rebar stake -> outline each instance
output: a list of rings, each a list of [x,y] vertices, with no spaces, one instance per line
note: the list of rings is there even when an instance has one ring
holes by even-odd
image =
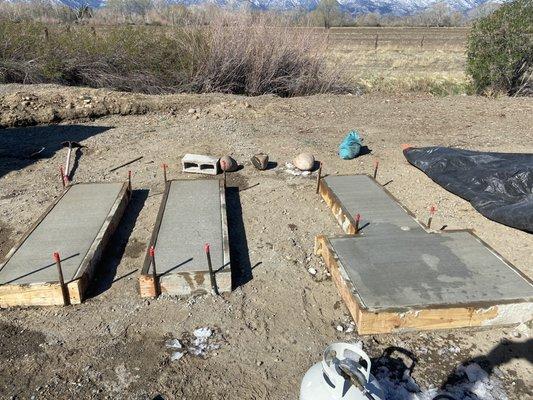
[[[224,187],[225,189],[227,185],[227,181],[226,172],[227,166],[226,161],[222,160],[221,159],[220,164],[221,168],[223,172],[223,179]]]
[[[130,169],[128,172],[128,186],[130,193],[132,189],[132,183],[131,181],[132,173]]]
[[[204,249],[206,254],[208,265],[212,289],[215,295],[219,295],[219,294],[214,273],[212,266],[212,264],[210,252],[210,245],[206,243],[204,246]]]
[[[373,178],[376,179],[379,165],[379,159],[375,159],[374,162],[374,169]]]
[[[59,283],[61,288],[63,299],[63,305],[65,306],[70,305],[70,299],[68,291],[68,289],[65,284],[61,265],[61,260],[60,255],[58,252],[54,252],[53,255],[58,271]]]
[[[163,171],[164,179],[165,185],[167,181],[167,164],[163,163],[162,165]]]
[[[150,248],[149,253],[151,258],[152,264],[152,275],[154,286],[154,297],[158,297],[160,293],[156,267],[155,256],[155,250],[153,244]]]
[[[60,173],[60,177],[62,184],[62,185],[64,189],[66,185],[65,182],[65,177],[64,170],[63,166],[61,166],[59,167]]]
[[[432,219],[437,210],[436,206],[434,205],[432,205],[429,210],[429,216],[427,224],[427,228],[429,229],[431,227]]]
[[[320,162],[319,165],[317,180],[316,189],[316,194],[318,194],[320,189],[320,185],[322,172],[322,162]]]
[[[359,231],[359,227],[361,216],[359,213],[357,215],[356,213],[355,220],[355,233],[357,234]]]

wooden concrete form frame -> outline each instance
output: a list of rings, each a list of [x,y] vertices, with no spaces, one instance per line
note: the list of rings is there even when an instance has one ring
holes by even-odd
[[[88,285],[94,274],[95,267],[101,259],[104,250],[110,238],[114,232],[127,206],[131,193],[128,183],[124,183],[113,205],[92,244],[82,261],[72,280],[66,282],[71,304],[78,304],[82,302]],[[30,284],[9,285],[0,285],[0,307],[64,305],[63,293],[59,281]],[[45,211],[10,251],[0,266],[0,270],[4,266],[37,227],[65,195],[72,186],[85,183],[78,183],[66,187],[63,192]],[[52,261],[52,251],[50,255]]]
[[[508,303],[504,304],[484,303],[461,305],[422,307],[415,308],[373,311],[365,308],[344,267],[335,253],[327,236],[320,235],[315,238],[315,254],[323,258],[343,300],[347,306],[356,324],[359,334],[368,334],[389,333],[401,331],[445,329],[464,327],[473,327],[516,324],[531,319],[531,309],[533,304],[529,301]],[[344,231],[349,235],[357,235],[355,218],[349,213],[324,179],[320,183],[319,192],[331,210]],[[526,280],[531,283],[529,278],[482,240],[471,230],[447,230],[439,233],[430,231],[426,224],[420,221],[387,190],[380,185],[385,193],[430,234],[444,234],[452,232],[467,232]],[[373,177],[366,175],[378,185],[380,184]]]
[[[363,304],[355,288],[344,267],[337,256],[328,238],[324,234],[315,238],[315,254],[322,257],[342,298],[355,321],[359,334],[372,334],[391,333],[418,330],[426,330],[513,325],[528,321],[531,317],[531,311],[533,307],[531,300],[501,303],[486,302],[460,305],[444,305],[425,307],[391,309],[376,311],[368,310]],[[450,232],[467,231],[526,280],[531,283],[531,280],[479,238],[470,230],[447,231]],[[445,235],[447,233],[433,233]]]
[[[346,234],[350,235],[357,234],[356,223],[354,217],[349,213],[336,195],[328,185],[326,179],[320,180],[319,193],[330,208],[334,216]],[[382,189],[386,194],[388,196],[395,202],[410,216],[420,225],[427,230],[428,228],[426,224],[418,220],[414,214],[400,203],[391,193],[371,176],[366,174],[360,174],[366,176]],[[335,175],[339,177],[344,175]]]
[[[158,288],[161,294],[165,293],[176,296],[181,296],[210,293],[211,289],[210,277],[206,259],[206,270],[193,272],[178,272],[167,274],[163,277],[159,277]],[[224,181],[218,178],[221,208],[223,260],[223,266],[220,270],[215,270],[215,277],[219,293],[231,292],[232,286],[227,219]],[[156,297],[156,288],[153,275],[149,272],[152,261],[148,251],[147,252],[141,274],[139,278],[139,289],[141,297],[146,298],[151,298]],[[155,226],[149,243],[148,250],[152,245],[156,250],[156,261],[157,259],[157,239],[165,210],[170,189],[171,182],[178,180],[166,181],[165,189],[158,213]]]

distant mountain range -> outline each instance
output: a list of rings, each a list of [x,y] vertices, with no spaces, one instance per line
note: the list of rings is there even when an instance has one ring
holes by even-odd
[[[411,15],[425,10],[438,3],[445,3],[453,10],[465,13],[487,3],[500,3],[505,0],[337,0],[341,6],[341,9],[352,14],[358,14],[374,12],[385,15]],[[287,10],[302,9],[311,10],[315,8],[320,0],[167,0],[168,3],[191,5],[214,4],[224,7],[237,9],[244,7],[249,7],[261,10]],[[98,8],[105,5],[105,0],[53,0],[57,3],[61,3],[74,8],[79,8],[80,6],[87,5],[94,8]]]

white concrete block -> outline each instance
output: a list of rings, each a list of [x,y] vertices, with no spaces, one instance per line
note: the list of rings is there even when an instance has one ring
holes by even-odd
[[[193,154],[186,154],[182,160],[182,171],[186,173],[199,173],[212,175],[216,175],[219,173],[218,164],[218,159],[210,156]]]

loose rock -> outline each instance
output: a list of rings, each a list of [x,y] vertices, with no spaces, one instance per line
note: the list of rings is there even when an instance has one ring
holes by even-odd
[[[220,158],[220,166],[222,171],[229,172],[233,172],[237,170],[238,168],[238,164],[235,159],[229,156],[224,156]]]
[[[269,160],[269,156],[266,154],[261,153],[254,155],[251,159],[251,161],[255,168],[259,170],[264,170],[267,168]]]
[[[293,163],[299,170],[304,171],[309,171],[313,169],[315,161],[315,159],[313,155],[309,153],[300,153],[293,161]]]

